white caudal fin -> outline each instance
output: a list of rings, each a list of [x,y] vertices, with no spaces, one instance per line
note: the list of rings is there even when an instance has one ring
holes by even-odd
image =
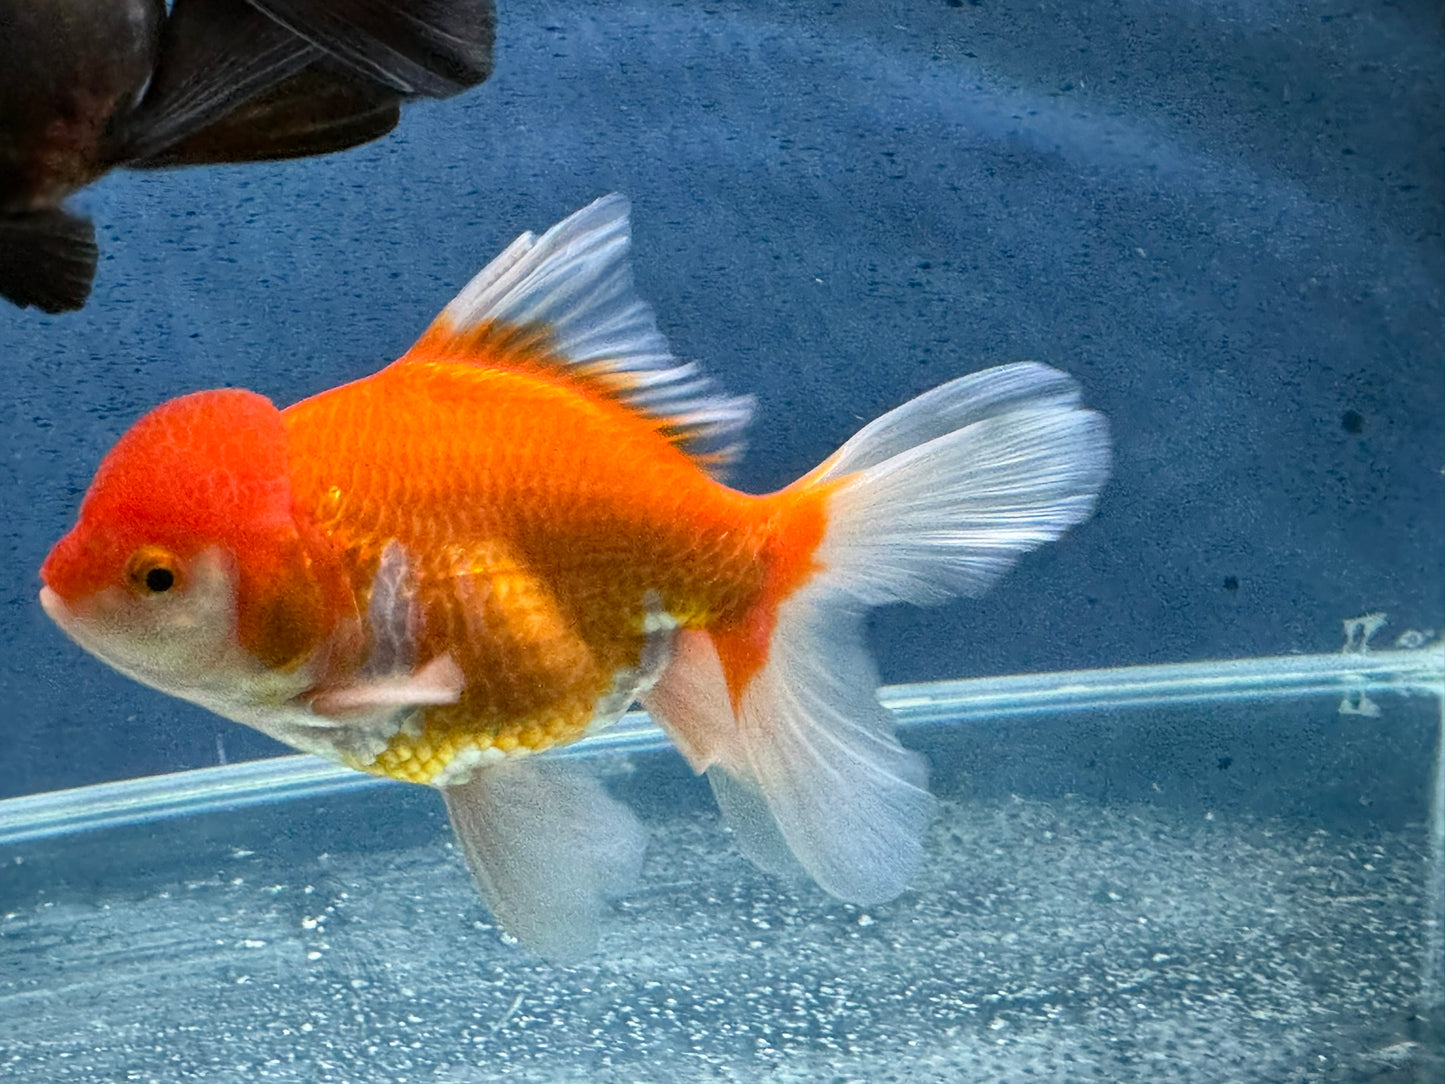
[[[674,357],[651,309],[636,292],[629,262],[631,243],[628,200],[612,193],[572,214],[539,237],[529,232],[522,234],[472,280],[441,313],[427,334],[461,336],[480,330],[541,335],[557,363],[643,414],[664,421],[664,431],[706,466],[720,466],[736,458],[752,408],[751,397],[728,397],[697,365]]]
[[[498,923],[530,950],[557,963],[573,961],[589,953],[596,944],[609,902],[627,892],[640,876],[647,833],[634,816],[579,765],[530,757],[481,768],[469,782],[441,788],[459,845],[482,898]]]
[[[1111,466],[1107,426],[1104,416],[1081,407],[1078,387],[1070,376],[1036,362],[998,367],[951,381],[901,406],[860,431],[805,481],[848,479],[828,503],[829,531],[817,553],[827,582],[869,606],[899,601],[928,603],[959,595],[982,595],[1023,553],[1055,538],[1090,515]]]
[[[898,744],[892,718],[875,697],[875,672],[863,644],[861,618],[868,607],[894,601],[934,602],[955,594],[978,594],[1022,554],[1087,516],[1109,469],[1108,439],[1103,417],[1082,408],[1072,379],[1042,365],[1022,363],[952,381],[870,424],[791,492],[825,481],[837,486],[826,497],[826,530],[813,557],[819,571],[789,595],[760,604],[773,607],[772,634],[763,664],[751,674],[729,675],[722,660],[741,654],[726,630],[684,632],[676,642],[672,664],[643,700],[698,771],[707,770],[744,853],[766,869],[785,869],[778,838],[821,887],[844,900],[869,904],[901,893],[921,856],[922,836],[932,810],[923,758]]]

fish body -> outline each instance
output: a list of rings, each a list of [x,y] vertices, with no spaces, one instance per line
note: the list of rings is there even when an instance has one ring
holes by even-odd
[[[93,0],[89,3],[7,2],[0,6],[0,27],[4,31],[8,62],[0,67],[0,132],[0,206],[12,211],[52,206],[102,173],[110,118],[135,107],[154,68],[160,49],[161,30],[166,14],[164,0]]]
[[[117,167],[148,168],[287,158],[327,153],[378,138],[395,127],[401,102],[419,96],[444,97],[480,82],[488,75],[495,19],[491,0],[425,0],[407,3],[360,0],[179,0],[168,10],[163,0],[0,0],[0,296],[53,313],[81,307],[88,296],[98,256],[91,222],[63,209],[69,195]]]
[[[624,711],[665,659],[665,634],[675,628],[731,627],[749,611],[762,589],[776,504],[719,486],[648,419],[586,388],[558,387],[550,358],[531,364],[526,353],[482,338],[456,345],[433,331],[397,365],[283,411],[293,462],[292,483],[297,502],[341,552],[352,597],[370,605],[388,548],[412,598],[415,658],[450,656],[466,679],[457,702],[428,708],[375,759],[354,766],[418,782],[458,777],[457,755],[466,760],[565,743]],[[377,621],[365,625],[374,641]]]
[[[534,754],[580,739],[641,700],[712,786],[745,854],[769,871],[803,870],[833,895],[865,903],[897,895],[917,862],[931,805],[922,758],[900,746],[877,698],[859,623],[867,606],[979,593],[1019,555],[1088,515],[1109,466],[1105,427],[1064,374],[1031,362],[989,370],[945,384],[876,421],[799,482],[770,495],[742,494],[716,477],[736,452],[751,407],[673,356],[631,284],[626,201],[608,196],[538,237],[526,233],[477,276],[403,357],[378,373],[282,409],[239,389],[197,393],[163,405],[136,423],[102,463],[73,528],[43,565],[43,607],[79,644],[131,676],[356,769],[441,788],[478,887],[500,922],[541,953],[569,957],[591,945],[604,902],[637,875],[645,837],[630,814],[595,785]]]

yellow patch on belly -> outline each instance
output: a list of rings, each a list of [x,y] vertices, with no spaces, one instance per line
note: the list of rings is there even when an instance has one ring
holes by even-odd
[[[392,736],[385,749],[369,762],[351,764],[359,770],[407,782],[440,785],[464,782],[475,768],[512,756],[534,753],[577,740],[585,733],[593,715],[594,697],[585,701],[556,705],[507,722],[478,720],[464,705],[449,705],[429,709],[423,715],[420,727],[405,727]]]

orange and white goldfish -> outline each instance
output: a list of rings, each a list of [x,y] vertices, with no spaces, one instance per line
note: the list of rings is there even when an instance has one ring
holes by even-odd
[[[501,925],[544,956],[573,957],[592,945],[605,904],[638,876],[646,837],[632,813],[565,762],[534,756],[608,725],[639,700],[713,788],[745,854],[767,870],[802,869],[833,896],[868,904],[900,894],[918,862],[931,807],[924,759],[898,743],[863,642],[861,619],[868,607],[980,594],[1023,553],[1089,516],[1110,467],[1106,425],[1065,374],[1035,362],[1007,365],[950,381],[871,423],[805,477],[772,495],[742,494],[714,476],[735,453],[751,407],[672,354],[631,281],[628,203],[616,194],[587,206],[539,237],[526,232],[465,287],[403,357],[377,373],[281,409],[248,390],[207,390],[172,400],[139,419],[103,460],[71,530],[44,561],[42,607],[74,641],[128,676],[358,770],[439,787],[479,891]]]

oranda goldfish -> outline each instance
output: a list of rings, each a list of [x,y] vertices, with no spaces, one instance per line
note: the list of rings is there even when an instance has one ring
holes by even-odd
[[[82,307],[89,294],[98,256],[92,223],[61,206],[68,195],[117,167],[146,168],[290,158],[328,153],[379,138],[397,125],[400,103],[413,97],[447,97],[482,81],[490,73],[495,17],[492,0],[177,0],[168,7],[166,0],[0,0],[0,296],[53,313]]]
[[[249,390],[206,390],[165,403],[137,421],[102,462],[71,529],[41,569],[43,609],[81,646],[135,679],[359,770],[439,787],[479,890],[499,922],[543,955],[571,957],[591,946],[605,903],[638,876],[645,839],[633,814],[565,762],[530,756],[581,739],[641,701],[698,772],[705,770],[745,853],[769,871],[800,867],[833,896],[866,904],[898,895],[918,862],[931,806],[924,760],[897,742],[860,629],[867,607],[979,594],[1021,555],[1088,516],[1109,468],[1107,429],[1067,375],[1033,362],[1002,366],[950,381],[871,423],[805,477],[772,495],[746,495],[714,476],[735,453],[751,402],[725,396],[694,364],[677,361],[631,283],[627,202],[611,195],[538,236],[523,234],[466,287],[403,357],[377,373],[281,409]]]

